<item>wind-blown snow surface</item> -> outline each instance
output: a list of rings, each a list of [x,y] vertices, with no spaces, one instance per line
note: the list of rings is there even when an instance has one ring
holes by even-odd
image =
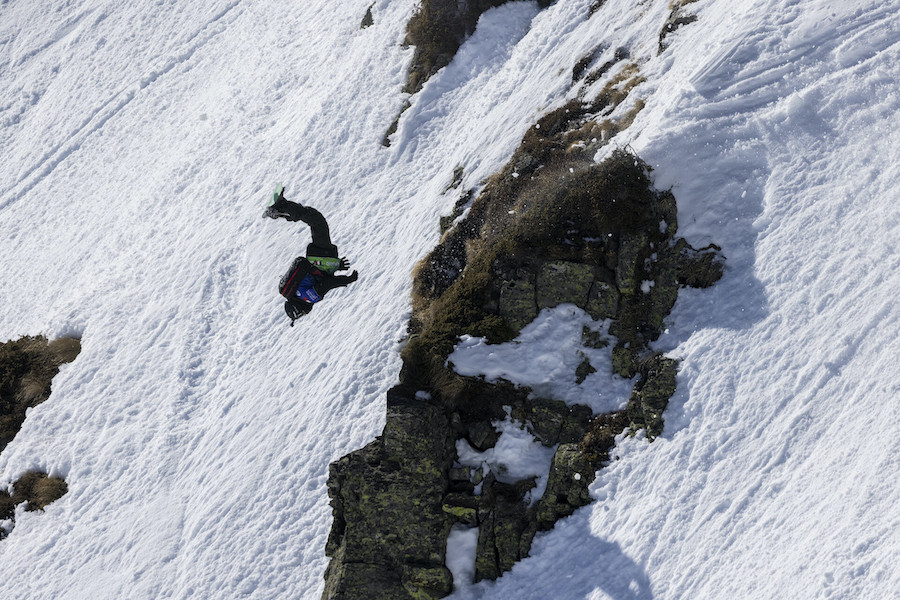
[[[668,14],[668,0],[608,0],[589,17],[590,0],[562,0],[540,13],[534,3],[513,3],[488,12],[455,60],[415,96],[387,150],[379,141],[406,99],[400,92],[412,50],[400,47],[414,0],[380,0],[373,5],[374,27],[358,28],[369,2],[211,0],[147,3],[6,0],[0,14],[0,337],[82,335],[83,352],[54,379],[52,398],[30,412],[22,431],[0,456],[3,483],[34,467],[66,477],[70,493],[41,513],[18,512],[11,535],[0,543],[0,595],[5,598],[316,598],[321,594],[325,541],[331,522],[325,486],[328,463],[375,438],[383,426],[384,393],[397,379],[399,345],[409,312],[410,269],[438,240],[437,220],[457,199],[442,192],[457,165],[465,166],[465,187],[473,187],[501,166],[535,118],[573,96],[570,67],[598,44],[628,48],[646,80],[631,93],[648,104],[620,138],[653,165],[658,188],[672,187],[679,204],[680,233],[698,246],[718,242],[729,260],[725,279],[709,290],[683,290],[657,347],[683,362],[661,439],[624,439],[592,488],[597,501],[537,538],[531,556],[494,584],[459,582],[456,598],[886,598],[900,595],[900,500],[897,450],[900,256],[898,108],[900,101],[900,2],[879,0],[703,0],[687,5],[700,19],[670,35],[671,48],[656,56],[657,35]],[[289,197],[318,207],[329,217],[335,242],[361,272],[359,283],[333,293],[294,329],[288,327],[274,288],[281,273],[309,240],[302,226],[260,219],[266,195],[277,180],[285,183]]]

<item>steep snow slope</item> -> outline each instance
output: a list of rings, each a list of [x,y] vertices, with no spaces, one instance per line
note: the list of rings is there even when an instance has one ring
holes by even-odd
[[[719,243],[728,259],[727,276],[711,290],[683,291],[659,348],[683,361],[664,436],[656,441],[622,440],[619,460],[603,471],[593,489],[599,500],[537,539],[531,556],[496,583],[459,586],[458,598],[862,598],[898,596],[898,454],[890,433],[898,418],[898,286],[897,133],[900,3],[869,0],[701,0],[687,6],[700,20],[673,33],[669,50],[656,57],[657,35],[669,12],[668,0],[608,0],[589,18],[590,1],[560,1],[542,12],[532,3],[513,3],[488,12],[455,60],[414,97],[388,150],[379,141],[405,100],[400,91],[411,51],[400,46],[413,0],[376,2],[373,27],[358,29],[369,2],[213,1],[133,5],[84,0],[64,4],[10,0],[0,7],[0,336],[82,334],[84,351],[56,377],[51,400],[31,411],[22,431],[0,457],[3,483],[32,467],[66,476],[70,493],[41,514],[19,512],[11,535],[0,543],[0,593],[9,598],[318,598],[326,560],[322,552],[330,523],[325,486],[328,462],[372,440],[382,427],[384,392],[396,380],[408,306],[409,271],[437,240],[437,219],[457,198],[440,194],[460,164],[469,188],[500,167],[535,118],[571,97],[571,66],[598,44],[628,48],[648,80],[632,92],[648,104],[621,139],[653,165],[658,187],[672,187],[679,203],[680,233],[696,244]],[[292,330],[281,312],[274,283],[309,239],[302,227],[258,218],[274,181],[329,216],[336,243],[362,273],[358,284],[334,293]]]

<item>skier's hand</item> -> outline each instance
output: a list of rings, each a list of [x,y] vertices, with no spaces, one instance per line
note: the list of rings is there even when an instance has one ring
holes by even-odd
[[[339,267],[338,265],[338,270],[345,270],[349,269],[350,265],[349,261],[346,257],[342,257],[340,260]]]
[[[355,282],[358,278],[358,273],[355,269],[349,277],[349,281],[350,283]]]

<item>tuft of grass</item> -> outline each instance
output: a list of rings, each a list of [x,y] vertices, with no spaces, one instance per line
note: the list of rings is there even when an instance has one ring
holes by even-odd
[[[0,452],[15,437],[24,421],[26,410],[45,401],[51,393],[51,383],[62,364],[73,361],[80,351],[80,341],[73,338],[63,338],[49,342],[42,336],[26,337],[0,345]]]
[[[403,91],[410,94],[416,94],[428,79],[443,67],[449,64],[466,38],[472,34],[482,13],[491,8],[504,4],[508,0],[469,0],[463,3],[456,0],[421,0],[417,10],[407,24],[405,43],[416,48],[409,70],[407,83]],[[539,8],[545,8],[552,4],[554,0],[538,0]]]
[[[502,0],[497,2],[473,2],[471,6],[465,5],[466,10],[462,12],[456,0],[422,0],[417,11],[407,24],[406,43],[416,47],[412,64],[409,70],[408,79],[404,92],[412,94],[416,93],[433,74],[450,63],[464,40],[474,30],[473,15],[475,22],[481,13],[473,14],[480,8],[482,12],[493,5],[502,3]]]
[[[34,471],[25,474],[13,484],[12,502],[16,505],[27,502],[26,511],[42,511],[48,505],[57,500],[67,493],[68,485],[62,478],[49,476],[46,472]]]

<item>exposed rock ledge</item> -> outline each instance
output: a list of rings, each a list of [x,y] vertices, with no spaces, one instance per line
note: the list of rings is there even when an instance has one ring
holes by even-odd
[[[529,553],[534,536],[591,501],[588,488],[621,432],[644,430],[650,441],[663,431],[663,411],[675,389],[677,361],[650,351],[649,344],[659,336],[681,285],[708,287],[722,275],[723,260],[716,247],[697,250],[677,236],[675,197],[652,188],[647,165],[635,155],[619,151],[600,166],[570,153],[562,164],[523,158],[524,146],[472,204],[467,217],[446,233],[441,243],[417,269],[409,340],[404,349],[400,385],[388,392],[386,425],[381,437],[332,464],[328,485],[335,520],[325,552],[332,558],[326,574],[325,599],[437,599],[452,592],[452,576],[445,564],[447,537],[453,525],[478,528],[475,580],[497,578]],[[587,407],[535,396],[530,390],[457,375],[446,361],[462,333],[486,337],[490,343],[509,341],[542,310],[565,303],[577,305],[597,320],[609,320],[613,370],[636,383],[625,410],[597,416]],[[504,483],[495,475],[459,466],[455,441],[463,439],[480,452],[494,446],[499,436],[493,424],[509,415],[524,424],[543,445],[556,448],[544,494],[534,503],[526,499],[535,479]],[[587,327],[582,339],[584,346],[604,345]],[[581,379],[594,368],[589,363],[580,367]]]

